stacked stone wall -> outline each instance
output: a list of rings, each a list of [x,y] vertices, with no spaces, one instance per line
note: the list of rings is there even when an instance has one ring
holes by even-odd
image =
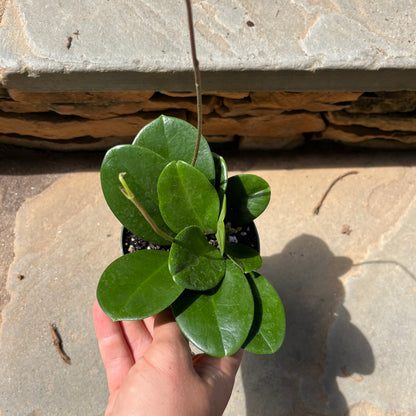
[[[416,142],[416,92],[370,93],[340,92],[205,92],[203,98],[203,133],[209,142],[234,143],[241,149],[274,149],[293,148],[301,145],[307,140],[332,140],[355,145],[383,147],[412,147]],[[36,148],[46,148],[56,150],[104,150],[116,144],[129,143],[143,126],[161,114],[179,117],[196,125],[196,109],[194,93],[164,92],[83,92],[37,93],[0,88],[0,143]]]

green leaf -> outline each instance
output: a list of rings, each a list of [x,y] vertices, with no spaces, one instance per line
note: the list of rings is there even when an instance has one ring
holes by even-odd
[[[132,145],[139,145],[149,149],[160,155],[166,162],[167,164],[172,161],[182,160],[191,164],[194,155],[197,136],[197,129],[186,121],[176,118],[163,115],[145,126],[138,134],[134,140]],[[212,155],[209,146],[204,137],[201,136],[199,151],[195,167],[205,175],[213,185],[215,181],[215,170]]]
[[[168,269],[168,252],[148,250],[131,253],[118,258],[108,266],[102,275],[97,288],[97,299],[104,312],[114,320],[139,320],[153,315],[163,310],[176,300],[184,289],[173,281]]]
[[[215,187],[219,196],[221,202],[226,191],[227,186],[228,174],[228,169],[224,158],[220,156],[215,153],[212,153],[214,159],[215,173]]]
[[[228,179],[227,192],[228,210],[226,220],[231,222],[235,226],[242,225],[252,221],[264,211],[270,200],[270,188],[267,182],[263,179],[255,175],[249,174],[239,174]]]
[[[186,228],[178,234],[172,244],[169,256],[169,269],[175,282],[188,289],[197,290],[206,290],[215,287],[224,276],[225,268],[225,261],[218,249],[209,243],[200,228],[195,226],[191,226]]]
[[[228,256],[238,264],[242,267],[243,271],[246,273],[259,269],[262,265],[262,259],[260,255],[257,251],[252,248],[240,243],[225,243],[225,251]]]
[[[218,219],[217,226],[216,237],[218,244],[219,249],[222,256],[224,255],[225,245],[225,235],[226,237],[225,225],[224,221],[226,213],[226,196],[224,193],[223,200],[223,201],[220,214]]]
[[[162,172],[159,178],[158,185],[159,206],[163,217],[166,223],[173,231],[178,232],[188,226],[194,225],[200,227],[204,233],[213,233],[216,231],[219,212],[219,199],[214,187],[210,183],[202,173],[192,166],[182,161],[171,162]]]
[[[227,166],[224,159],[220,156],[214,153],[213,153],[215,169],[215,187],[217,191],[220,201],[220,205],[221,209],[217,224],[216,237],[221,254],[222,255],[224,254],[225,244],[225,235],[226,235],[224,222],[226,213],[226,194],[225,194],[227,186],[228,172]]]
[[[284,339],[286,326],[284,308],[279,296],[271,284],[260,274],[254,272],[247,275],[253,294],[255,309],[253,324],[247,339],[244,343],[243,348],[248,351],[260,354],[268,354],[276,352],[282,344]]]
[[[181,330],[188,339],[201,350],[212,356],[221,357],[233,354],[239,349],[246,338],[252,324],[254,305],[250,287],[242,271],[228,259],[226,265],[226,272],[223,280],[220,285],[211,291],[203,292],[186,291],[172,305],[176,320]]]
[[[131,145],[122,145],[111,148],[106,154],[101,165],[101,186],[107,203],[114,214],[123,225],[139,237],[151,242],[164,245],[169,243],[153,231],[151,227],[131,201],[126,198],[120,190],[119,173],[126,172],[124,178],[137,199],[158,226],[169,235],[174,235],[165,223],[160,212],[157,191],[157,182],[160,174],[166,165],[166,161],[149,149]]]

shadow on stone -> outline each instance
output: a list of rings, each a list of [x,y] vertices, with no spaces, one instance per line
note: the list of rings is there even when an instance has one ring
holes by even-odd
[[[246,353],[242,365],[242,374],[246,399],[247,416],[297,416],[330,414],[331,409],[337,409],[337,415],[348,415],[348,406],[337,385],[336,377],[345,377],[354,374],[370,374],[374,369],[374,357],[370,345],[358,328],[351,323],[348,312],[342,304],[345,292],[339,278],[352,267],[352,260],[346,257],[336,257],[321,239],[309,235],[301,235],[287,244],[280,254],[264,259],[262,272],[271,282],[280,294],[286,311],[287,327],[286,338],[282,347],[276,354],[263,356]],[[342,320],[342,324],[336,327],[342,329],[342,335],[329,331],[335,319]]]
[[[93,152],[80,151],[68,152],[61,152],[48,150],[32,149],[8,145],[0,144],[0,175],[15,176],[24,176],[54,174],[61,174],[77,172],[82,172],[99,171],[104,154],[104,152],[97,151]]]

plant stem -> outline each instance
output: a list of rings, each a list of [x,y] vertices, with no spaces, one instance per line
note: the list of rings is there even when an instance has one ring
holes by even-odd
[[[201,84],[201,80],[199,67],[199,63],[197,58],[195,42],[195,38],[193,21],[191,0],[185,0],[187,9],[188,21],[189,32],[190,38],[193,67],[195,79],[195,85],[197,101],[197,139],[196,143],[195,150],[192,162],[192,166],[194,166],[196,162],[199,149],[202,131],[202,105]]]
[[[120,189],[124,196],[132,202],[140,212],[155,232],[160,236],[166,240],[172,242],[175,240],[160,229],[150,216],[145,209],[137,200],[127,184],[124,177],[127,173],[123,172],[119,174],[119,180],[122,185]]]

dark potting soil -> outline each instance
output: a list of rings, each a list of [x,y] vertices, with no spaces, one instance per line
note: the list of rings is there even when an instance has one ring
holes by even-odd
[[[240,227],[232,228],[230,224],[225,225],[229,233],[226,240],[230,243],[241,243],[257,250],[258,250],[257,244],[258,238],[257,232],[252,223]],[[125,254],[141,250],[152,250],[169,251],[171,246],[163,246],[146,241],[137,236],[127,229],[125,227],[122,239],[123,253]],[[219,246],[214,235],[208,235],[207,237],[208,241],[215,246]]]
[[[169,251],[171,246],[163,246],[152,243],[144,240],[137,236],[127,229],[124,229],[122,240],[123,250],[124,254],[142,250],[152,250]]]

